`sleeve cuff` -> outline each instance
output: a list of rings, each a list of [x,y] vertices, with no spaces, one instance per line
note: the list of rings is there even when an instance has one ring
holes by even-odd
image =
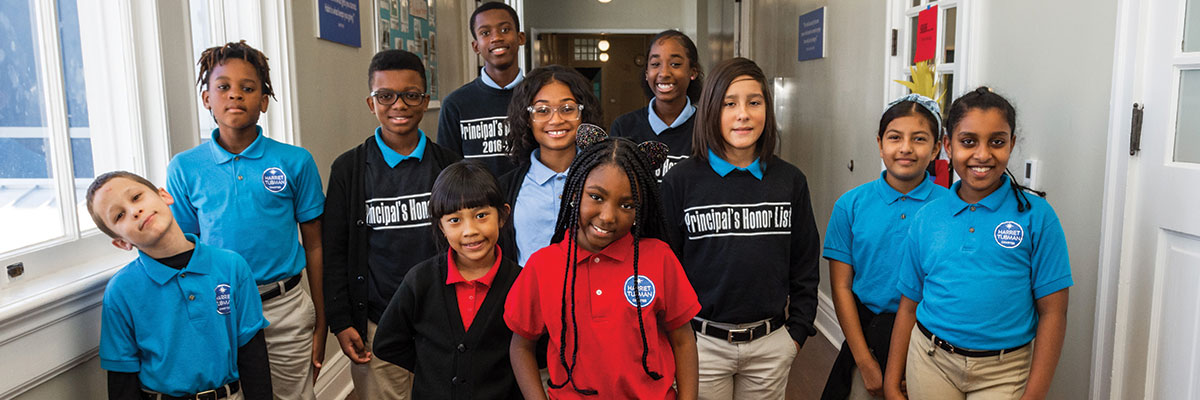
[[[913,301],[918,303],[922,301],[922,295],[921,291],[910,287],[902,282],[898,282],[897,288],[903,296],[908,298]]]
[[[691,307],[678,318],[666,321],[665,325],[668,331],[677,329],[689,323],[698,314],[701,309],[701,305],[697,302]]]
[[[1073,286],[1073,281],[1070,275],[1067,275],[1052,281],[1034,289],[1034,298],[1039,299],[1046,296],[1066,288]]]
[[[308,222],[315,219],[323,214],[324,208],[324,204],[318,204],[318,205],[297,213],[296,215],[296,219],[298,223],[303,223]]]
[[[850,254],[842,250],[833,248],[825,247],[823,253],[823,257],[829,260],[837,261],[851,265],[855,265]]]
[[[133,373],[140,372],[140,366],[138,360],[126,361],[122,361],[106,359],[101,358],[101,367],[106,370],[116,372]]]
[[[264,330],[269,324],[268,320],[262,319],[258,327],[251,329],[246,330],[240,333],[238,339],[238,347],[245,346],[248,342],[252,340],[255,335],[260,331]]]

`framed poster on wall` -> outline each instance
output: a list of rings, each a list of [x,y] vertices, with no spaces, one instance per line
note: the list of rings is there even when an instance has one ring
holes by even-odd
[[[389,49],[400,49],[414,53],[422,59],[425,65],[431,103],[431,109],[440,106],[440,89],[437,84],[438,80],[436,37],[436,8],[433,0],[375,0],[377,15],[375,26],[376,37],[375,42],[377,51]]]

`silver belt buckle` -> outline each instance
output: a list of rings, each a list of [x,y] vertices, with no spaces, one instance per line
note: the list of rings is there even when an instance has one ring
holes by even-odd
[[[736,329],[729,329],[727,332],[727,341],[731,343],[741,343],[748,342],[753,340],[752,328],[738,328]],[[732,336],[736,333],[750,333],[752,336],[748,339],[743,341],[735,341]]]

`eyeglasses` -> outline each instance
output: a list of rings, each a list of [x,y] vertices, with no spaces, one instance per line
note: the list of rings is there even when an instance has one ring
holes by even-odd
[[[413,92],[397,92],[384,89],[372,91],[369,96],[375,99],[376,102],[385,106],[391,106],[399,99],[403,99],[404,104],[411,106],[419,106],[429,95],[425,93]]]
[[[531,114],[532,121],[541,122],[549,120],[556,111],[563,120],[575,121],[580,119],[582,110],[584,109],[583,105],[569,104],[564,104],[558,107],[553,107],[546,105],[541,105],[526,107]]]

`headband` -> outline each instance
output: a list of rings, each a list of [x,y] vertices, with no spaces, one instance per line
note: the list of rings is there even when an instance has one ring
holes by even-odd
[[[898,104],[905,101],[909,101],[920,105],[932,114],[936,122],[936,136],[940,138],[942,131],[942,119],[940,109],[940,105],[934,100],[922,95],[913,93],[896,99],[890,102],[885,109],[889,109]]]
[[[576,144],[581,149],[585,149],[604,140],[608,139],[608,135],[603,128],[593,124],[587,123],[581,123],[577,129]],[[669,150],[668,146],[662,142],[652,141],[645,141],[636,146],[646,157],[654,169],[658,169],[667,158]]]

